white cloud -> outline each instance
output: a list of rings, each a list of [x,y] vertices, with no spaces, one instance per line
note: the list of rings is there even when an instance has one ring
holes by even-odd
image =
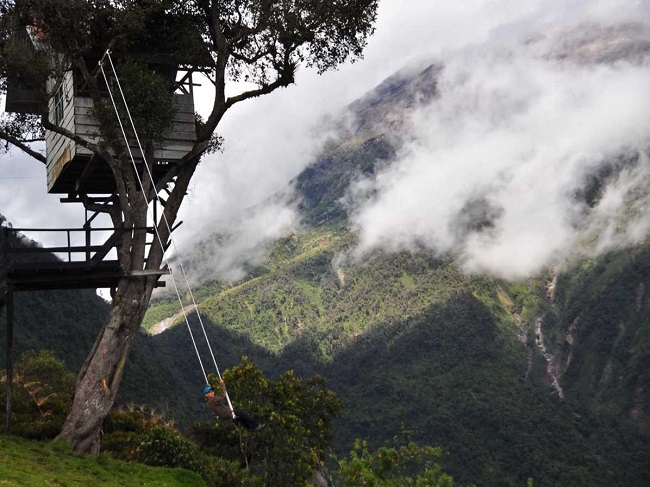
[[[440,99],[417,111],[413,120],[415,142],[404,150],[397,163],[371,180],[362,181],[353,189],[363,196],[354,198],[353,219],[360,236],[359,255],[377,248],[410,249],[424,246],[438,253],[454,252],[468,271],[488,273],[508,278],[524,277],[555,263],[567,255],[583,229],[579,223],[587,208],[574,195],[582,187],[588,174],[621,151],[647,150],[650,139],[650,71],[647,66],[630,63],[594,66],[536,58],[519,44],[493,46],[489,42],[448,55],[439,82]],[[479,231],[459,231],[458,225],[472,200],[494,212],[493,227]],[[643,232],[643,225],[630,226],[627,242],[634,233],[637,242]],[[364,200],[366,193],[374,196]]]
[[[297,85],[232,108],[218,129],[226,139],[225,153],[207,157],[199,167],[180,216],[185,223],[174,235],[184,249],[204,235],[233,231],[233,221],[242,221],[251,241],[265,241],[269,222],[283,221],[292,210],[292,206],[276,206],[265,214],[265,221],[249,218],[251,208],[286,190],[288,183],[311,161],[320,144],[317,121],[323,115],[338,111],[400,68],[427,59],[445,60],[448,98],[442,101],[446,114],[421,112],[420,144],[403,155],[402,163],[367,184],[383,193],[355,213],[367,247],[382,243],[392,248],[422,242],[440,251],[454,246],[459,232],[448,224],[469,198],[478,195],[489,199],[495,208],[521,207],[503,212],[492,238],[471,236],[463,243],[463,255],[469,268],[488,269],[487,256],[509,247],[495,245],[499,238],[516,250],[529,241],[527,262],[551,260],[548,248],[559,250],[573,238],[572,216],[557,215],[567,209],[565,193],[582,174],[578,160],[597,165],[596,147],[589,145],[591,133],[598,133],[601,152],[610,149],[619,135],[634,145],[629,133],[645,134],[641,128],[623,120],[620,125],[608,124],[607,117],[618,120],[630,110],[638,114],[638,84],[648,81],[639,73],[620,76],[606,69],[561,68],[528,59],[515,49],[513,63],[497,55],[530,36],[553,32],[583,22],[649,20],[650,3],[638,0],[532,0],[469,0],[458,3],[440,0],[381,0],[376,34],[369,40],[364,60],[320,76],[309,70],[298,70]],[[13,159],[0,154],[0,175],[41,176],[43,181],[0,179],[0,211],[18,226],[80,226],[84,216],[80,205],[61,205],[56,196],[46,194],[43,166],[16,152]],[[544,207],[531,211],[537,201],[526,193],[550,175],[557,176],[558,186],[549,185]],[[527,217],[531,214],[554,230],[546,246],[540,244]],[[419,208],[429,211],[430,220],[416,218]],[[604,82],[603,103],[597,103],[600,79]],[[575,75],[588,85],[584,94],[578,80],[570,79]],[[199,98],[197,108],[209,105],[209,99]],[[454,75],[468,77],[459,87]],[[430,193],[438,196],[421,200],[418,195]],[[516,234],[520,240],[506,241],[504,237]],[[518,161],[521,167],[513,168],[509,161]],[[539,142],[543,134],[552,144]]]
[[[588,219],[586,229],[582,237],[582,246],[579,251],[600,253],[625,246],[634,245],[645,240],[650,233],[650,159],[647,154],[641,153],[637,164],[631,167],[626,168],[606,187],[600,202]]]
[[[233,282],[237,282],[246,276],[246,267],[262,264],[267,256],[267,249],[270,244],[281,237],[298,229],[297,213],[287,201],[277,200],[264,205],[257,206],[242,218],[222,223],[220,235],[212,235],[210,240],[203,240],[209,235],[203,234],[200,246],[192,248],[191,254],[182,256],[194,258],[195,262],[187,268],[188,279],[192,282],[203,282],[217,279]]]

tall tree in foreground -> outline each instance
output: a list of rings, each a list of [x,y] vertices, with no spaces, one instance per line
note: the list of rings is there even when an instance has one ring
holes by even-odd
[[[45,131],[63,136],[108,165],[115,190],[114,198],[99,206],[82,192],[78,195],[88,210],[108,213],[116,229],[123,230],[118,257],[121,267],[127,270],[159,270],[168,240],[190,181],[202,155],[217,145],[216,129],[228,109],[238,103],[292,84],[296,70],[301,64],[324,72],[348,60],[360,58],[368,36],[373,32],[378,0],[325,1],[303,0],[0,0],[0,93],[5,94],[8,86],[19,85],[36,93],[41,115],[4,115],[0,122],[0,137],[6,150],[13,145],[43,163],[46,157],[31,144],[45,139]],[[121,279],[115,290],[111,310],[77,378],[72,406],[60,435],[78,452],[98,452],[100,425],[114,403],[127,358],[159,276],[153,275],[133,275]],[[144,157],[145,163],[134,169],[107,99],[107,91],[96,59],[109,48],[120,64],[117,70],[124,74],[123,84],[143,145],[145,155],[152,156],[156,142],[172,129],[175,109],[168,75],[155,58],[173,59],[183,70],[203,72],[211,84],[214,100],[208,118],[196,120],[196,138],[188,152],[166,169],[155,185],[148,178],[147,166],[153,170],[153,157]],[[92,100],[99,133],[80,134],[64,127],[56,110],[58,89],[66,72],[75,71],[76,82]],[[147,202],[165,188],[166,202],[156,225],[160,239],[147,246],[143,232],[132,230],[147,226]],[[16,40],[16,33],[28,27],[41,48],[28,50]],[[226,98],[226,84],[244,80],[253,88]]]

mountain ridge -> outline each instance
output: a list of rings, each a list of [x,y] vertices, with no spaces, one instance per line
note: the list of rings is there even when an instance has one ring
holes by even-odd
[[[437,254],[422,246],[411,251],[390,252],[376,249],[360,260],[352,258],[359,236],[349,219],[349,209],[341,202],[358,175],[372,176],[395,162],[400,151],[400,137],[409,131],[407,115],[416,102],[432,102],[438,95],[437,77],[443,68],[434,64],[412,73],[394,76],[352,106],[353,123],[341,127],[342,140],[337,140],[294,181],[304,228],[271,244],[265,261],[250,266],[241,283],[210,281],[195,289],[198,307],[220,365],[230,367],[246,354],[272,378],[291,368],[301,375],[323,374],[344,401],[344,412],[336,426],[333,448],[339,453],[349,451],[354,438],[366,438],[373,448],[396,436],[444,447],[443,467],[461,482],[521,486],[531,477],[536,485],[611,485],[644,486],[650,484],[649,460],[650,362],[650,243],[647,238],[631,248],[614,250],[523,279],[512,281],[464,271],[452,252]],[[173,326],[154,336],[140,335],[126,370],[118,402],[153,402],[184,427],[208,416],[195,399],[204,381],[185,326]],[[490,231],[496,217],[485,197],[465,207],[459,229]],[[597,173],[576,198],[584,198],[590,208],[603,197],[604,187],[619,173],[614,160],[612,173]],[[176,301],[161,296],[151,304],[145,327],[178,312]],[[48,301],[29,296],[19,307],[32,308],[35,316],[20,312],[19,321],[32,321],[62,300],[56,294]],[[48,343],[35,326],[33,343]],[[197,315],[191,313],[188,325],[198,331]],[[202,341],[198,347],[201,356],[210,356]],[[193,265],[201,265],[199,247]]]

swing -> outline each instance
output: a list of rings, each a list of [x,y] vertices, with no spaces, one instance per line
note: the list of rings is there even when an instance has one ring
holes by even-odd
[[[138,182],[142,187],[142,181],[123,125],[108,77],[104,69],[104,58],[109,63],[127,115],[143,160],[143,165],[146,169],[152,185],[155,189],[155,183],[150,168],[144,159],[145,155],[126,100],[110,54],[109,48],[99,61],[99,67],[107,87],[109,96],[121,130]],[[197,305],[194,298],[180,255],[172,236],[172,230],[163,211],[162,218],[169,232],[169,238],[176,254],[179,258],[178,263],[191,299],[192,305],[195,310],[216,370],[219,380],[223,380],[211,346]],[[205,379],[206,387],[211,387],[192,331],[189,322],[185,307],[183,303],[170,265],[166,263],[170,268],[171,279],[190,335],[195,352]],[[236,418],[229,395],[226,389],[225,396],[234,420]],[[158,228],[154,221],[155,234],[162,248],[164,247]],[[150,203],[146,194],[142,191],[147,207]],[[156,195],[157,200],[162,203],[157,193]]]

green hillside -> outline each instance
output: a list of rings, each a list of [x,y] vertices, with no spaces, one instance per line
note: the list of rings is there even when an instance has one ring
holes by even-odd
[[[612,485],[625,478],[625,485],[642,485],[649,479],[643,467],[650,458],[649,440],[640,433],[638,421],[613,404],[609,409],[596,409],[577,395],[578,388],[570,383],[564,386],[566,399],[560,400],[548,380],[546,360],[535,343],[535,324],[542,316],[549,335],[562,310],[547,301],[545,278],[516,284],[463,275],[452,262],[420,254],[379,255],[367,262],[333,267],[336,256],[345,252],[353,237],[343,228],[322,227],[275,244],[266,267],[252,278],[200,301],[200,312],[221,352],[228,342],[222,358],[226,364],[239,353],[249,355],[273,375],[290,368],[303,374],[324,373],[344,400],[344,411],[336,429],[334,448],[339,452],[347,451],[355,438],[367,438],[373,446],[404,432],[422,443],[440,445],[449,453],[442,465],[461,482],[477,482],[481,485],[522,485],[528,477],[540,480],[539,485]],[[153,339],[169,335],[180,341],[187,330],[182,322]],[[162,301],[152,306],[152,313],[168,304]]]
[[[650,416],[647,411],[650,400],[650,302],[648,295],[650,284],[650,247],[646,244],[625,252],[611,253],[596,261],[586,261],[560,275],[557,281],[555,301],[544,318],[544,328],[549,337],[549,344],[556,357],[556,366],[564,370],[562,381],[567,397],[588,405],[593,410],[630,417],[645,435],[650,435]]]
[[[186,470],[147,466],[142,464],[122,462],[105,456],[94,457],[88,456],[81,456],[72,452],[67,444],[60,442],[52,443],[32,442],[17,438],[1,435],[0,440],[0,486],[77,486],[81,485],[94,486],[145,486],[149,485],[168,486],[202,486],[206,484],[198,474]]]
[[[295,180],[304,225],[301,231],[274,242],[264,263],[248,270],[248,276],[238,283],[208,281],[193,289],[205,329],[221,368],[233,367],[246,355],[272,379],[291,369],[301,376],[322,373],[343,401],[343,411],[335,426],[333,449],[338,456],[349,452],[356,438],[366,439],[373,448],[396,437],[442,447],[446,452],[440,463],[457,481],[489,486],[523,486],[532,478],[535,486],[650,486],[650,241],[640,245],[516,283],[462,273],[452,256],[436,257],[426,252],[376,253],[359,262],[349,256],[357,238],[348,226],[346,208],[339,203],[354,178],[390,164],[396,153],[401,126],[398,115],[418,96],[434,97],[436,69],[429,67],[413,79],[391,78],[351,107],[356,125]],[[204,381],[185,322],[179,317],[178,300],[161,295],[153,301],[126,368],[118,403],[145,403],[171,418],[186,432],[194,421],[212,418],[196,399]],[[16,309],[17,351],[48,346],[70,366],[78,367],[90,347],[107,306],[91,293],[50,293],[22,295]],[[195,314],[189,320],[208,373],[215,372]],[[209,242],[202,242],[192,252],[187,267],[200,266]],[[175,315],[171,328],[153,334],[156,324]],[[384,119],[394,122],[384,134],[375,123]],[[590,201],[598,197],[596,189],[588,195]]]

